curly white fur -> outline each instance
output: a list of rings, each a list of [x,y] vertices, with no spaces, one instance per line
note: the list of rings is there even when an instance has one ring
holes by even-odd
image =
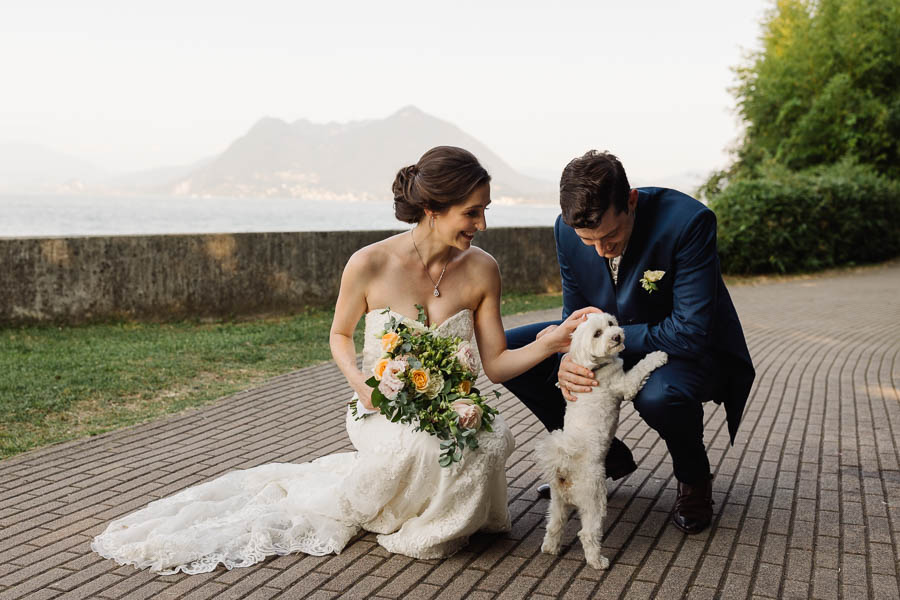
[[[562,531],[567,519],[569,505],[575,505],[581,517],[583,527],[579,533],[587,562],[596,569],[607,569],[610,561],[601,555],[602,526],[607,512],[605,458],[617,428],[621,402],[633,400],[653,371],[667,362],[667,354],[659,351],[650,353],[625,374],[618,354],[624,347],[624,333],[613,316],[605,313],[593,313],[577,328],[572,337],[570,356],[573,361],[592,370],[599,384],[590,392],[577,395],[577,401],[567,404],[563,430],[555,431],[538,442],[536,449],[538,466],[543,475],[549,479],[551,496],[546,533],[541,548],[544,553],[556,554],[560,552]]]

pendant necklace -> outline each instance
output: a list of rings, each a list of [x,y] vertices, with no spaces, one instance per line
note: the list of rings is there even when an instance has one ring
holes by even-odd
[[[427,265],[417,247],[414,237],[413,230],[411,230],[411,235],[414,247],[419,258],[422,263],[427,276],[434,286],[433,296],[439,297],[440,293],[438,288],[445,273],[450,258],[449,253],[437,282],[434,281],[429,272]]]

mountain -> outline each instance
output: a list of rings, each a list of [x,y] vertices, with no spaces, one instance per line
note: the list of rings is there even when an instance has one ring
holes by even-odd
[[[33,144],[16,142],[0,143],[0,192],[51,192],[68,191],[80,187],[83,181],[105,177],[107,173],[99,167],[89,162],[43,146]]]
[[[392,181],[399,168],[416,162],[425,151],[436,145],[460,146],[473,152],[492,175],[492,195],[495,199],[535,202],[555,202],[556,184],[525,176],[517,172],[480,142],[450,123],[431,116],[409,105],[386,118],[342,123],[315,124],[303,119],[290,123],[274,118],[263,118],[219,156],[166,186],[161,192],[189,196],[267,197],[272,196],[329,199],[381,200],[390,198]]]

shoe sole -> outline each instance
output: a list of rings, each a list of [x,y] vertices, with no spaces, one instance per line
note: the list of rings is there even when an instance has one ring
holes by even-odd
[[[711,523],[706,524],[705,526],[699,529],[693,530],[688,529],[678,524],[674,519],[670,519],[671,524],[684,533],[688,535],[693,535],[701,533],[710,527]]]

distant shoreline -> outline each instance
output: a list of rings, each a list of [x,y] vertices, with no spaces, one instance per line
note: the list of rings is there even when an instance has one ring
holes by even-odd
[[[0,238],[111,236],[116,235],[147,235],[323,231],[404,230],[409,225],[394,219],[391,201],[331,201],[291,198],[190,198],[179,196],[97,196],[74,194],[0,194]],[[498,197],[491,205],[487,215],[488,227],[552,226],[559,211],[558,205],[549,204],[512,203]]]

